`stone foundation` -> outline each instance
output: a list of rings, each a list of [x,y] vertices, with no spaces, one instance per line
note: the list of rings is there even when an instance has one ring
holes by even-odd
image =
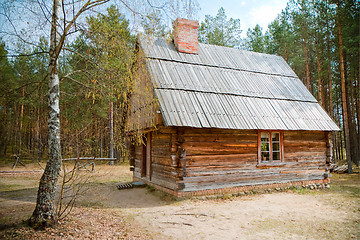
[[[178,198],[188,198],[204,196],[217,196],[219,197],[228,195],[235,196],[245,195],[249,194],[267,192],[280,191],[292,188],[300,188],[319,189],[323,189],[330,183],[330,179],[309,180],[283,183],[279,183],[260,185],[254,185],[234,187],[214,189],[194,191],[189,192],[183,191],[175,191],[152,183],[146,180],[137,177],[133,177],[133,181],[140,181],[144,182],[148,185],[153,187],[161,191],[174,196]]]

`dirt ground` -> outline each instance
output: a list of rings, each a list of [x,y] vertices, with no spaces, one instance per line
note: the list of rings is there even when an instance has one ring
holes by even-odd
[[[0,167],[0,239],[181,239],[360,239],[360,182],[359,173],[348,175],[333,175],[331,188],[326,190],[301,190],[252,195],[248,196],[207,200],[200,200],[194,199],[178,201],[160,192],[147,188],[117,190],[116,183],[131,181],[131,174],[128,170],[128,166],[112,166],[102,165],[96,166],[95,173],[82,172],[86,175],[91,175],[90,181],[85,184],[88,190],[79,198],[75,208],[66,220],[61,221],[56,228],[43,231],[35,231],[26,227],[21,222],[30,216],[35,204],[38,180],[41,176],[41,172],[13,173],[4,172],[11,170],[6,167]],[[36,166],[16,169],[22,171],[36,170]]]

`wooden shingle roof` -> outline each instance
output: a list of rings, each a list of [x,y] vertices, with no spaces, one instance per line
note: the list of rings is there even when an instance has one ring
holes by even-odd
[[[146,57],[146,63],[154,89],[155,94],[159,101],[160,109],[166,126],[178,126],[204,128],[251,129],[290,130],[316,130],[327,131],[340,130],[337,126],[318,103],[282,57],[230,48],[204,44],[199,44],[199,51],[198,55],[181,53],[176,50],[173,43],[159,38],[155,39],[140,36],[138,41],[141,48],[144,52]]]

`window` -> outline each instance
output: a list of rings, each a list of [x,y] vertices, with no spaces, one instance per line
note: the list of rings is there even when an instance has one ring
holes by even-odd
[[[259,162],[281,162],[283,159],[283,134],[282,132],[270,131],[260,131],[258,137],[258,144],[259,148],[258,150]]]

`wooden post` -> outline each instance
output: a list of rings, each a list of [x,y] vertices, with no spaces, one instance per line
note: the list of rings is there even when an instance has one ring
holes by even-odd
[[[16,167],[18,163],[25,167],[25,164],[23,163],[19,160],[19,156],[18,155],[14,155],[15,161],[12,167],[12,169],[16,169],[14,168]]]
[[[183,130],[181,129],[180,131],[178,128],[177,133],[177,141],[176,143],[177,147],[177,151],[178,167],[180,171],[179,174],[180,179],[184,179],[182,178],[186,176],[186,151],[183,147],[183,142],[184,144],[185,140],[182,135],[183,135]]]
[[[326,135],[326,148],[327,146],[326,155],[326,164],[328,165],[333,162],[333,153],[332,149],[333,147],[332,140],[332,136],[331,132],[327,132],[325,133]]]

